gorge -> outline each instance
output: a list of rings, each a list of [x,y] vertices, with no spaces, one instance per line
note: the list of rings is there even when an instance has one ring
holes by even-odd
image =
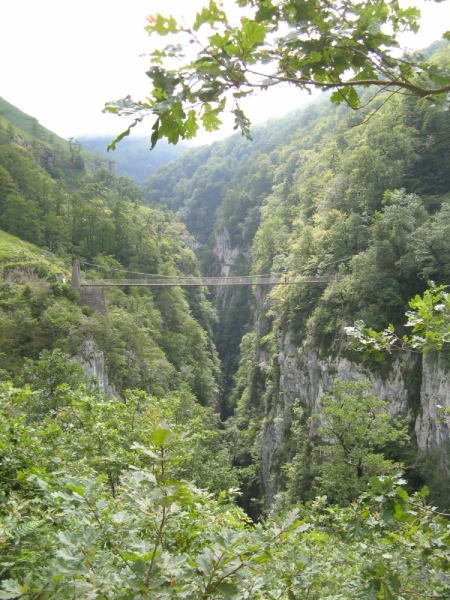
[[[448,594],[448,495],[450,491],[449,425],[450,387],[448,341],[439,353],[401,352],[385,355],[381,361],[354,351],[344,328],[361,320],[376,332],[392,324],[402,336],[410,299],[425,292],[430,282],[450,284],[450,140],[430,143],[449,126],[450,113],[429,102],[399,94],[361,114],[344,105],[332,106],[327,97],[283,118],[252,128],[253,142],[237,135],[204,147],[190,149],[155,170],[140,186],[73,140],[62,140],[4,101],[0,122],[0,397],[3,409],[0,423],[2,598],[138,597],[173,598],[405,598],[432,590]],[[358,497],[340,481],[324,482],[324,465],[340,442],[322,430],[326,418],[340,420],[329,406],[344,397],[344,410],[372,415],[375,426],[355,465],[362,474]],[[317,279],[312,285],[198,286],[132,286],[135,278],[271,277]],[[69,284],[73,259],[81,263],[83,279],[92,281],[91,291]],[[426,51],[448,70],[450,47],[444,40]],[[122,283],[105,287],[101,298],[92,291],[105,280]]]

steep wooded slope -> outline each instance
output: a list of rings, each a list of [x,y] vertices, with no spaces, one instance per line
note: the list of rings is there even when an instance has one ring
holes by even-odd
[[[112,277],[125,274],[123,269],[147,273],[192,274],[197,273],[197,261],[188,246],[189,236],[185,228],[170,211],[151,209],[141,204],[141,190],[128,178],[117,178],[106,168],[89,169],[102,164],[103,159],[94,155],[95,161],[86,163],[81,150],[73,147],[74,155],[61,152],[46,143],[51,161],[42,166],[42,148],[40,138],[23,136],[12,123],[6,121],[6,111],[0,121],[0,226],[2,230],[0,264],[2,278],[0,295],[1,367],[3,377],[22,382],[24,359],[36,359],[45,350],[59,349],[69,354],[82,356],[87,363],[97,360],[99,351],[106,363],[109,381],[119,393],[130,387],[139,387],[158,395],[186,384],[203,404],[216,404],[219,369],[210,329],[214,314],[202,290],[183,291],[176,288],[165,290],[112,290],[107,293],[108,314],[93,313],[89,306],[80,306],[80,298],[65,282],[70,276],[72,257],[101,266],[83,265],[92,277],[108,274]],[[14,119],[21,114],[12,111]]]
[[[446,437],[436,424],[438,416],[428,398],[434,381],[441,381],[438,403],[447,403],[449,394],[445,363],[427,364],[408,358],[377,365],[362,365],[359,357],[347,351],[343,327],[361,318],[377,329],[391,322],[401,327],[409,298],[425,289],[428,278],[440,283],[450,283],[450,140],[434,144],[449,127],[449,113],[409,97],[395,96],[385,105],[382,99],[366,113],[354,113],[344,106],[334,108],[324,101],[256,133],[257,140],[271,140],[257,148],[237,137],[183,156],[147,181],[147,199],[168,202],[182,217],[203,246],[199,250],[204,269],[241,272],[338,273],[346,277],[328,286],[288,286],[273,290],[256,290],[253,298],[239,299],[231,292],[217,296],[217,306],[226,312],[216,338],[222,357],[233,356],[229,363],[235,368],[236,344],[245,329],[241,317],[252,313],[241,347],[240,368],[223,412],[235,414],[229,424],[234,436],[237,464],[249,469],[248,496],[259,496],[259,485],[272,501],[276,491],[293,485],[294,495],[309,493],[311,479],[303,490],[297,488],[309,475],[293,475],[289,484],[281,467],[297,454],[291,429],[294,401],[298,397],[306,412],[304,419],[319,408],[317,402],[338,375],[347,379],[370,378],[377,393],[391,401],[392,412],[407,414],[420,451],[440,444]],[[448,44],[442,43],[433,49],[444,67],[449,68]],[[262,434],[262,445],[254,441]]]
[[[163,166],[144,183],[148,203],[166,204],[171,210],[180,211],[189,230],[200,244],[206,244],[214,228],[216,213],[222,202],[224,193],[233,177],[241,179],[248,173],[249,166],[261,154],[267,154],[283,142],[289,135],[289,131],[292,127],[292,117],[270,121],[267,125],[256,127],[252,133],[254,140],[251,142],[237,134],[220,142],[216,142],[210,145],[191,149],[169,164]]]

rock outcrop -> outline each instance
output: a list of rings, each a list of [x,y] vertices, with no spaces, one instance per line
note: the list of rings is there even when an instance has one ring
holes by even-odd
[[[93,340],[86,340],[82,345],[82,356],[78,356],[76,359],[82,366],[85,372],[86,376],[96,378],[99,384],[110,397],[118,397],[118,394],[113,385],[109,381],[103,352],[100,351]]]
[[[439,406],[450,406],[450,371],[436,356],[422,356],[410,353],[399,354],[391,361],[390,368],[381,374],[368,369],[363,363],[351,362],[345,355],[345,346],[323,358],[318,349],[299,347],[292,341],[292,335],[288,332],[279,343],[278,363],[279,367],[279,389],[278,400],[274,403],[266,417],[262,433],[262,472],[267,504],[271,504],[277,491],[275,477],[277,466],[277,449],[282,443],[291,422],[293,402],[297,399],[308,415],[320,412],[320,397],[331,389],[337,377],[349,381],[368,380],[371,384],[371,392],[389,403],[391,416],[404,415],[409,422],[419,451],[426,452],[439,446],[449,438],[449,428],[445,419],[440,419]],[[268,357],[265,352],[260,355],[262,372]],[[314,436],[317,432],[311,429],[309,435]]]
[[[238,246],[233,247],[227,230],[215,234],[214,254],[219,259],[221,267],[221,274],[224,278],[230,276],[230,275],[239,255],[248,260],[250,253],[249,248],[245,249]]]
[[[104,169],[108,170],[115,175],[117,175],[117,166],[116,162],[110,159],[103,159],[99,157],[91,161],[89,170],[95,172],[100,169]]]
[[[443,359],[435,355],[430,354],[423,357],[423,371],[422,384],[420,394],[420,410],[415,423],[415,430],[419,449],[423,451],[428,451],[436,447],[440,446],[449,439],[449,428],[448,423],[445,418],[443,419],[439,412],[439,407],[450,407],[450,374],[449,367],[445,364]]]

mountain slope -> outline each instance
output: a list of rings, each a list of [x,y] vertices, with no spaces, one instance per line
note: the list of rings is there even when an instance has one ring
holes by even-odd
[[[107,152],[107,148],[113,138],[112,136],[80,136],[79,140],[84,148],[111,160],[114,160],[117,165],[117,175],[124,176],[132,178],[135,183],[139,185],[158,169],[158,167],[173,160],[188,149],[187,145],[182,143],[175,145],[166,144],[162,140],[151,152],[149,138],[144,136],[135,136],[125,137],[116,147],[114,151]]]
[[[115,168],[114,161],[109,158],[106,160],[94,152],[87,150],[79,149],[68,141],[60,137],[40,124],[37,119],[27,114],[0,97],[0,122],[5,128],[9,125],[20,143],[34,148],[36,154],[47,155],[51,155],[50,162],[55,161],[58,153],[64,154],[66,161],[70,161],[70,158],[74,151],[79,155],[88,170],[96,170],[99,168],[107,168],[115,173]],[[48,159],[41,166],[47,167]]]
[[[222,413],[233,416],[227,421],[235,450],[235,462],[248,474],[243,501],[249,511],[255,510],[262,495],[272,504],[277,493],[287,493],[295,500],[318,492],[311,460],[312,447],[320,441],[307,418],[320,410],[320,396],[329,391],[337,377],[353,380],[368,378],[375,392],[390,401],[392,417],[402,413],[408,418],[412,435],[410,451],[425,453],[439,446],[445,465],[445,424],[439,425],[437,410],[429,399],[433,393],[443,406],[450,403],[450,385],[445,357],[433,363],[408,356],[380,364],[361,363],[360,355],[349,353],[343,327],[363,318],[370,327],[381,328],[392,322],[401,330],[410,297],[425,290],[428,278],[440,283],[450,284],[450,139],[433,145],[450,126],[450,113],[408,97],[398,96],[386,103],[381,99],[364,114],[321,102],[256,132],[256,146],[235,137],[208,147],[192,150],[161,169],[145,183],[149,202],[166,202],[179,214],[198,241],[198,252],[204,272],[240,273],[339,274],[345,277],[327,286],[285,286],[273,290],[255,289],[253,297],[238,298],[235,291],[220,292],[215,299],[221,319],[215,336],[222,360],[229,365],[227,399]],[[444,43],[436,49],[442,66],[449,65],[449,45]],[[306,443],[301,447],[296,445],[295,432],[300,427]],[[415,470],[416,483],[435,476]],[[294,416],[303,412],[302,421],[296,422]],[[442,492],[434,486],[435,499]],[[287,469],[293,459],[297,468]],[[437,381],[443,384],[432,393]],[[239,359],[237,347],[242,337]]]
[[[80,297],[67,283],[73,258],[78,258],[91,277],[124,275],[125,270],[142,273],[197,274],[197,261],[189,246],[189,234],[174,214],[164,208],[154,209],[141,205],[141,190],[126,178],[116,178],[110,170],[103,168],[88,172],[81,154],[66,156],[63,149],[49,146],[52,159],[45,170],[42,165],[42,148],[36,137],[24,139],[20,131],[3,118],[0,122],[0,252],[0,327],[1,335],[0,366],[2,377],[22,381],[27,360],[36,360],[43,351],[61,350],[72,356],[82,356],[87,366],[100,356],[106,365],[109,382],[120,395],[129,387],[138,387],[158,395],[186,386],[202,404],[215,405],[220,374],[218,361],[210,332],[214,314],[202,290],[160,289],[112,289],[105,294],[109,308],[106,314],[93,313],[92,307],[80,305]],[[13,111],[11,118],[17,120],[19,113]]]

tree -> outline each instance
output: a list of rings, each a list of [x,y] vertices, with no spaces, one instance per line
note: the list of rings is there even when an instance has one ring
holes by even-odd
[[[397,477],[372,478],[365,495],[346,508],[326,506],[323,498],[283,515],[273,515],[263,523],[255,524],[232,502],[233,491],[212,495],[179,477],[179,460],[194,451],[199,441],[189,435],[193,415],[188,414],[195,402],[180,402],[174,411],[170,397],[163,407],[136,391],[127,397],[132,407],[117,401],[114,407],[105,399],[66,388],[71,414],[45,417],[28,424],[27,408],[32,401],[32,390],[8,385],[0,387],[0,511],[1,599],[136,598],[219,600],[293,600],[301,598],[366,598],[371,599],[448,598],[449,538],[448,521],[426,502],[427,488],[411,496],[401,487],[404,482]],[[115,489],[109,487],[104,468],[109,463],[122,469]],[[160,419],[167,411],[169,419]]]
[[[16,187],[14,181],[7,170],[0,164],[0,207],[3,212],[4,206],[5,201],[8,196],[16,191]]]
[[[389,402],[382,400],[367,392],[370,387],[368,382],[350,382],[337,379],[329,395],[324,395],[320,401],[322,413],[314,416],[322,423],[318,433],[328,444],[316,447],[313,452],[319,475],[315,478],[319,492],[327,494],[332,501],[342,503],[354,501],[364,492],[371,477],[392,475],[401,470],[401,465],[383,457],[382,450],[388,443],[395,443],[398,447],[410,441],[405,424],[400,420],[393,423],[388,412]]]
[[[207,131],[217,130],[227,103],[231,99],[236,128],[250,139],[250,122],[239,106],[239,99],[285,82],[310,93],[312,89],[332,90],[331,100],[336,104],[344,102],[353,109],[362,108],[384,92],[383,101],[397,93],[411,95],[444,105],[450,88],[450,74],[422,57],[399,52],[398,34],[405,31],[418,31],[420,12],[415,7],[401,8],[397,1],[367,0],[358,3],[345,0],[286,0],[236,0],[237,5],[247,10],[237,26],[233,25],[220,5],[210,0],[209,6],[202,9],[191,26],[177,23],[173,16],[150,15],[146,29],[150,35],[166,36],[172,33],[176,41],[151,53],[151,66],[147,73],[152,82],[152,88],[146,102],[135,102],[129,96],[119,101],[107,103],[105,110],[119,115],[135,117],[132,125],[112,142],[107,149],[114,149],[116,142],[129,134],[132,127],[148,115],[156,117],[151,138],[152,147],[164,136],[172,143],[194,137],[200,125]],[[371,86],[373,91],[367,100],[362,101],[362,89]],[[193,59],[191,50],[184,53],[186,47],[197,47],[198,53]],[[174,69],[174,57],[182,63]],[[450,31],[444,36],[450,40]]]
[[[345,331],[352,339],[351,348],[362,353],[364,359],[372,357],[379,361],[383,360],[384,352],[391,353],[399,350],[416,352],[425,354],[443,350],[444,346],[450,342],[450,296],[446,290],[448,286],[443,285],[437,286],[430,280],[430,288],[424,292],[423,296],[417,295],[409,301],[409,306],[414,310],[406,312],[407,320],[406,327],[411,327],[412,335],[404,335],[400,338],[395,332],[395,327],[391,324],[381,332],[366,327],[364,321],[356,321],[353,327],[345,327]]]
[[[421,265],[422,275],[424,279],[431,279],[437,283],[447,283],[450,279],[450,205],[443,203],[441,209],[426,222],[414,235],[412,241],[416,246],[415,253],[417,262]]]
[[[69,355],[57,348],[52,351],[44,350],[40,355],[38,360],[25,359],[23,371],[26,380],[37,391],[29,410],[30,415],[34,418],[44,417],[49,414],[56,418],[58,412],[64,404],[68,386],[75,388],[85,382],[87,383],[87,379],[84,375],[83,367],[77,362],[71,360]]]
[[[4,210],[0,217],[0,227],[11,234],[38,245],[42,243],[43,239],[41,221],[40,223],[41,212],[36,202],[32,200],[28,200],[20,193],[14,191],[6,197],[3,204]]]
[[[70,160],[71,180],[73,184],[73,179],[74,171],[84,171],[85,169],[84,161],[81,155],[82,146],[79,141],[71,137],[68,141],[69,141]]]
[[[53,252],[64,245],[67,242],[69,234],[69,230],[63,217],[53,212],[47,213],[43,219],[44,234],[45,242],[50,251]]]

